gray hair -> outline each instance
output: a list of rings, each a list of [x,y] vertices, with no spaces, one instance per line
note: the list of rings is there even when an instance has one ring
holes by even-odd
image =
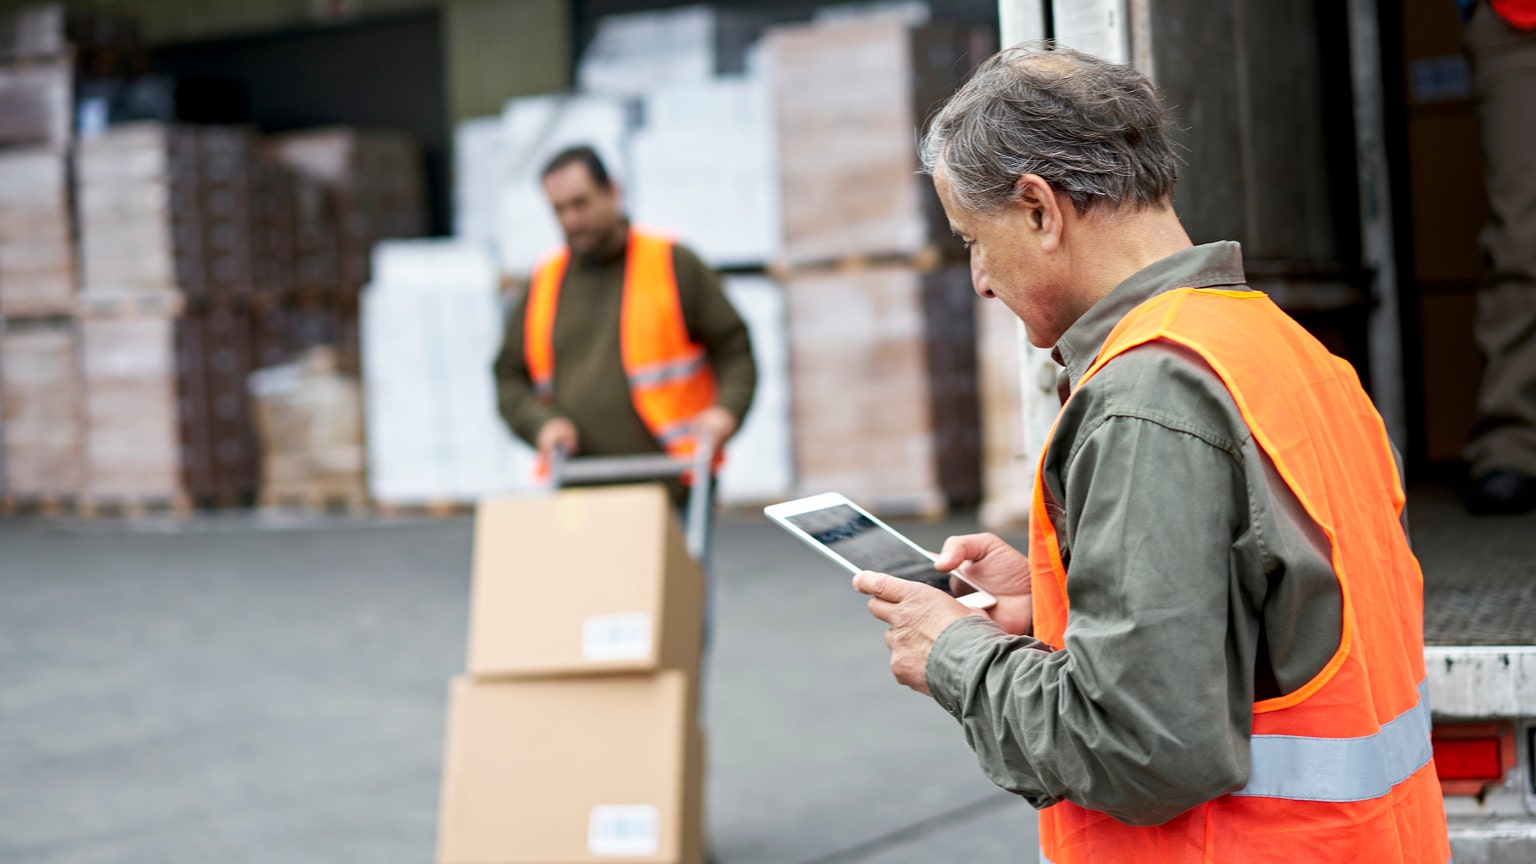
[[[994,213],[1016,197],[1019,177],[1035,173],[1072,201],[1079,214],[1098,206],[1144,208],[1169,202],[1177,176],[1176,157],[1167,133],[1168,119],[1158,91],[1147,77],[1133,69],[1078,51],[1033,41],[1008,48],[989,58],[934,117],[920,147],[923,171],[932,174],[942,162],[951,197],[961,206],[978,213]]]

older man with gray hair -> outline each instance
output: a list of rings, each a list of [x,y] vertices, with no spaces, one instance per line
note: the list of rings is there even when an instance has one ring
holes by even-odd
[[[1062,408],[1039,464],[1027,556],[990,534],[951,537],[935,563],[998,597],[997,606],[980,613],[927,585],[866,571],[853,581],[885,623],[896,679],[934,699],[959,721],[987,777],[1041,809],[1042,857],[1051,862],[1447,862],[1449,850],[1423,689],[1421,574],[1405,536],[1400,468],[1378,415],[1349,365],[1329,353],[1262,294],[1247,289],[1237,243],[1191,244],[1171,205],[1177,165],[1158,91],[1136,70],[1073,51],[1025,44],[990,58],[932,121],[921,152],[953,228],[969,245],[975,293],[1001,301],[1022,321],[1033,345],[1054,350]]]

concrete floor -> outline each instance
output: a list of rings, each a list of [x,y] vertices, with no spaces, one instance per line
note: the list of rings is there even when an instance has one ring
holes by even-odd
[[[425,862],[433,861],[447,680],[463,668],[471,535],[469,519],[407,523],[336,519],[314,522],[259,515],[178,523],[0,523],[0,861],[70,864]],[[713,847],[725,864],[1000,862],[1034,855],[1034,812],[981,777],[955,723],[936,706],[890,680],[880,625],[832,565],[760,519],[726,518],[717,534],[720,583],[716,645],[707,692],[711,755],[709,818]],[[913,536],[932,544],[968,525],[911,525]]]
[[[0,521],[0,862],[92,864],[430,862],[434,852],[446,681],[463,667],[471,534],[469,521],[391,522],[256,515],[169,523]],[[717,638],[708,691],[711,756],[709,819],[713,846],[724,864],[919,864],[1032,860],[1036,843],[1034,811],[983,780],[954,722],[934,705],[890,680],[880,628],[839,571],[759,518],[724,518],[717,536],[720,578]],[[1443,489],[1414,493],[1414,537],[1431,589],[1494,576],[1514,585],[1535,584],[1536,517],[1471,521]],[[933,547],[968,521],[901,527]]]

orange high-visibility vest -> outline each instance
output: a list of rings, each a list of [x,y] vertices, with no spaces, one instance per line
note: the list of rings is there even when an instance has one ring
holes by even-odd
[[[1104,814],[1064,801],[1041,811],[1042,858],[1052,864],[1131,862],[1139,864],[1294,864],[1298,862],[1390,861],[1411,864],[1446,864],[1450,856],[1442,797],[1432,758],[1422,639],[1422,575],[1399,521],[1405,498],[1383,424],[1349,364],[1330,354],[1261,292],[1181,289],[1159,295],[1130,312],[1115,328],[1078,387],[1121,353],[1154,340],[1179,345],[1201,356],[1225,384],[1259,446],[1328,540],[1342,596],[1342,633],[1338,650],[1317,676],[1292,693],[1255,703],[1248,785],[1152,827],[1130,827]],[[1070,579],[1046,505],[1042,453],[1031,517],[1031,559],[1036,636],[1059,650],[1071,651],[1074,641],[1068,589]]]
[[[673,261],[673,242],[667,237],[632,228],[628,242],[620,322],[621,357],[635,410],[646,427],[671,457],[688,460],[695,450],[691,422],[702,411],[714,404],[716,396],[715,378],[703,347],[690,340],[681,306]],[[561,285],[571,257],[568,247],[560,247],[537,268],[529,290],[525,314],[524,343],[526,365],[540,399],[549,405],[553,401],[554,326]]]

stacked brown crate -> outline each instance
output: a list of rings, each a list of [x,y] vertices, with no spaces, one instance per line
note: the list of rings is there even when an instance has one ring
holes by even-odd
[[[968,65],[989,54],[994,38],[986,31],[946,23],[913,27],[898,20],[834,21],[777,29],[766,40],[773,71],[784,227],[782,274],[788,295],[794,434],[800,486],[805,493],[836,490],[884,513],[936,515],[952,504],[972,504],[980,498],[978,396],[975,351],[975,307],[967,266],[951,262],[962,255],[927,179],[919,176],[915,142],[927,114],[958,85]]]

